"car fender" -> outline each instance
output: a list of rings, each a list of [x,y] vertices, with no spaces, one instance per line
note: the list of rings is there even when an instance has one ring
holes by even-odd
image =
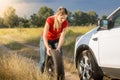
[[[75,64],[76,65],[77,65],[78,56],[83,52],[81,51],[88,50],[92,53],[91,54],[93,57],[96,63],[97,63],[98,65],[97,60],[94,54],[94,53],[91,48],[87,45],[85,44],[83,44],[79,46],[76,51],[75,62],[74,60]],[[76,67],[77,67],[78,66],[76,66]]]
[[[92,34],[93,36],[96,32],[97,34],[97,31],[99,27],[99,26],[91,30],[85,34],[80,37],[77,38],[75,45],[75,48],[74,52],[75,50],[74,55],[74,63],[76,64],[77,57],[79,54],[79,50],[80,52],[86,49],[91,50],[92,53],[94,53],[89,46],[89,41],[91,40]]]

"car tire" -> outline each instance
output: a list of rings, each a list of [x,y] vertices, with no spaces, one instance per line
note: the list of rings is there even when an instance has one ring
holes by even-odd
[[[103,73],[101,69],[100,70],[100,66],[99,68],[94,58],[89,50],[86,50],[82,51],[81,55],[80,53],[78,58],[77,61],[77,67],[80,79],[81,80],[102,80],[103,78]]]
[[[46,58],[45,67],[45,71],[48,75],[53,77],[57,80],[64,80],[65,79],[64,72],[63,62],[62,57],[59,52],[53,49],[53,50],[50,51],[51,55],[52,56],[48,56],[47,54]]]

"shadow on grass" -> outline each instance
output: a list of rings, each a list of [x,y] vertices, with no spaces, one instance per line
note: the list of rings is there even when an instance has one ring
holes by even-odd
[[[21,43],[16,41],[12,41],[6,44],[4,45],[11,50],[20,50],[27,47],[24,45],[29,45],[39,47],[39,37],[36,38],[32,39],[30,39],[23,42],[25,43]]]
[[[19,50],[23,48],[25,48],[25,46],[21,44],[14,41],[12,42],[11,42],[7,44],[5,44],[6,47],[11,50]]]
[[[39,45],[40,37],[37,37],[33,39],[32,38],[25,41],[25,45],[26,44],[39,47]]]
[[[39,60],[39,51],[38,51],[33,48],[26,46],[26,44],[29,45],[35,46],[36,47],[37,46],[38,48],[39,44],[39,38],[36,38],[28,40],[23,43],[18,42],[16,41],[12,41],[6,44],[5,43],[5,48],[6,46],[9,50],[14,51],[18,54],[19,54],[25,57],[30,58],[38,62]]]

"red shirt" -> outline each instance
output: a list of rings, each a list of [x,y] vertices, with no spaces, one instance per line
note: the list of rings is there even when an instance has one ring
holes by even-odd
[[[64,21],[58,30],[54,29],[54,25],[53,27],[54,23],[54,18],[56,17],[53,16],[49,16],[51,17],[48,17],[46,21],[49,25],[49,30],[47,36],[48,40],[55,40],[59,39],[60,35],[60,34],[64,28],[68,27],[68,21],[66,20]]]

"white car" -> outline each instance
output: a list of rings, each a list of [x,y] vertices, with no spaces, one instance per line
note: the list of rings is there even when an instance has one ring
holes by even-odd
[[[79,74],[80,80],[92,80],[90,79],[97,80],[101,80],[103,79],[103,75],[105,75],[109,76],[113,78],[117,78],[120,79],[120,7],[119,7],[108,16],[107,19],[103,20],[101,20],[97,23],[100,24],[95,28],[91,30],[85,34],[81,36],[77,37],[75,45],[74,57],[74,61]]]

